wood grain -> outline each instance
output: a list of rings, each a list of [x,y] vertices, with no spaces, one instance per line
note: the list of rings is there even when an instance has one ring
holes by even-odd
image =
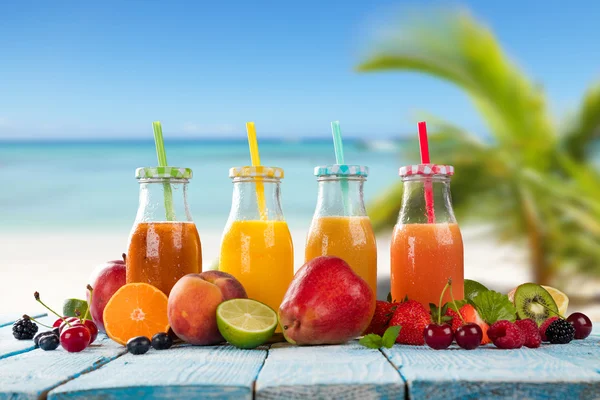
[[[298,399],[302,398],[339,399],[383,399],[388,398],[403,399],[405,394],[405,385],[400,375],[379,351],[363,347],[355,341],[345,345],[298,347],[287,344],[276,344],[271,347],[266,361],[257,381],[255,389],[256,399]]]
[[[384,353],[398,369],[407,382],[410,399],[443,398],[447,399],[470,398],[541,398],[545,399],[584,398],[597,398],[600,394],[600,374],[588,367],[575,365],[571,362],[546,353],[547,344],[541,349],[500,350],[490,345],[475,350],[467,351],[458,348],[454,345],[448,350],[437,351],[426,347],[396,346],[390,350],[384,349]],[[576,345],[562,346],[573,349]]]
[[[34,346],[33,340],[19,340],[15,339],[12,333],[12,325],[8,325],[0,328],[0,359],[2,359],[33,350]],[[47,317],[43,317],[38,319],[39,321],[46,324],[51,325],[55,319]],[[38,325],[38,332],[42,332],[48,330],[47,328]]]
[[[195,398],[244,399],[252,399],[252,387],[267,355],[266,347],[253,350],[242,350],[229,346],[198,347],[185,345],[165,351],[150,350],[147,354],[137,356],[129,354],[121,357],[100,369],[80,377],[57,388],[49,393],[49,399],[101,398],[106,399],[135,399],[147,397],[166,399]]]
[[[79,353],[68,353],[60,347],[54,351],[45,351],[38,349],[0,360],[0,400],[9,399],[36,399],[55,387],[69,380],[96,369],[109,362],[125,352],[124,348],[103,335],[99,339],[97,344],[91,346]]]

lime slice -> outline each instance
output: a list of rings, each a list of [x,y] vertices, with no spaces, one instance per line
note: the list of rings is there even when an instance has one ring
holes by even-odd
[[[73,299],[66,299],[63,304],[63,316],[70,317],[77,317],[75,310],[79,311],[81,319],[85,315],[88,308],[88,304],[86,300],[77,299],[71,298]],[[88,314],[88,318],[86,319],[91,319],[91,315]]]
[[[271,338],[277,326],[277,314],[271,308],[264,304],[254,300],[248,299],[231,299],[220,304],[217,308],[216,313],[218,329],[225,339],[231,344],[239,348],[250,349],[254,348],[264,343]]]

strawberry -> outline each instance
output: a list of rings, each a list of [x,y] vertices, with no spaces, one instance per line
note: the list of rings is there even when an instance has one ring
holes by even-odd
[[[390,326],[400,326],[402,327],[396,341],[397,343],[415,345],[425,345],[423,332],[426,326],[432,321],[429,313],[422,304],[414,300],[409,300],[398,305],[390,321]]]
[[[385,301],[381,301],[377,300],[376,305],[375,312],[369,326],[368,327],[363,334],[364,335],[374,333],[378,335],[383,336],[386,330],[396,308],[399,303],[392,303]]]
[[[467,322],[474,323],[480,326],[483,334],[481,344],[486,344],[491,343],[491,341],[487,334],[489,326],[486,322],[482,320],[477,311],[471,304],[464,304],[459,310],[459,311],[463,318]]]
[[[454,309],[450,308],[448,308],[445,314],[447,316],[451,317],[451,320],[447,322],[451,326],[453,333],[463,324],[458,314]]]

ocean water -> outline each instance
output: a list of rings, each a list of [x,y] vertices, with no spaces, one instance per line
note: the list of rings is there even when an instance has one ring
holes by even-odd
[[[34,233],[108,231],[130,231],[138,206],[138,185],[134,177],[135,168],[143,166],[153,166],[157,163],[153,141],[109,141],[103,142],[44,142],[0,143],[0,232],[30,231]],[[250,161],[247,143],[243,141],[166,141],[169,165],[193,168],[194,176],[189,185],[189,196],[191,211],[200,233],[204,230],[223,230],[231,205],[232,185],[227,173],[230,167],[248,165]],[[332,141],[284,141],[266,140],[260,142],[261,159],[264,165],[281,167],[286,171],[282,186],[283,210],[291,229],[308,229],[316,201],[317,186],[313,171],[314,166],[335,162]],[[366,146],[356,141],[346,141],[345,146],[346,163],[366,165],[370,167],[370,175],[365,186],[365,197],[367,201],[398,180],[397,170],[401,163],[396,150],[383,146]]]

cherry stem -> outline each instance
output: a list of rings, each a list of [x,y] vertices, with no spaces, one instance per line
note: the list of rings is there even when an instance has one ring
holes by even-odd
[[[461,312],[460,314],[460,310],[457,306],[453,295],[452,287],[450,291],[451,299],[451,300],[457,313],[459,316],[464,325],[465,324],[467,323],[462,316]],[[451,286],[451,281],[450,284]]]
[[[92,305],[93,293],[93,288],[88,283],[87,288],[88,292],[89,290],[90,296],[88,304],[88,307],[85,314],[82,322],[84,322],[87,318],[89,314],[90,309]],[[125,254],[123,254],[123,255],[125,259]]]
[[[563,316],[558,312],[551,309],[545,305],[537,301],[533,301],[533,303],[535,303],[541,306],[547,310],[548,311],[554,314],[562,319],[565,319],[565,317]]]
[[[53,327],[46,325],[31,317],[27,315],[23,315],[24,320],[25,319],[28,319],[33,321],[38,324],[44,327],[51,329],[53,329]]]
[[[44,303],[42,301],[40,298],[39,292],[35,291],[37,292],[34,292],[34,297],[37,302],[38,302],[47,309],[54,314],[60,319],[64,319],[64,317],[63,317],[58,314]]]
[[[441,314],[443,295],[444,297],[445,292],[450,285],[451,287],[451,279],[449,279],[447,283],[441,293],[440,300],[439,298],[438,313],[438,325],[441,325]]]
[[[126,259],[127,257],[126,253],[122,253],[122,257],[124,262],[126,263]]]

